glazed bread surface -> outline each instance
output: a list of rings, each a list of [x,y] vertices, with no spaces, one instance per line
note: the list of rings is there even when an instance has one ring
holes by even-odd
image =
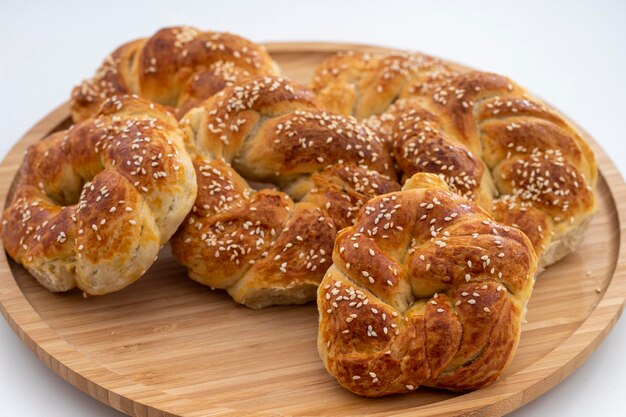
[[[260,308],[274,304],[295,304],[314,300],[318,284],[331,262],[330,256],[336,234],[342,228],[351,224],[358,208],[373,196],[400,189],[389,157],[382,143],[372,131],[355,120],[319,110],[313,94],[309,90],[283,78],[259,77],[228,87],[188,112],[181,121],[185,134],[187,147],[193,154],[199,185],[198,197],[192,211],[172,241],[173,254],[188,270],[191,278],[206,285],[227,290],[234,300],[253,308]],[[258,191],[250,187],[246,180],[265,184],[265,189]]]
[[[72,91],[71,110],[74,121],[78,122],[95,115],[104,99],[116,95],[133,94],[171,108],[180,117],[188,110],[227,86],[256,75],[278,75],[279,68],[263,47],[234,34],[208,31],[204,32],[188,25],[161,29],[151,37],[129,42],[121,46],[105,59],[92,78],[84,81]]]
[[[338,234],[333,252],[333,263],[318,288],[319,327],[318,350],[328,371],[342,386],[359,395],[374,397],[412,391],[423,385],[457,391],[473,390],[493,383],[513,358],[517,346],[526,305],[531,294],[538,260],[529,239],[518,229],[498,223],[484,210],[466,198],[450,191],[446,183],[434,174],[418,173],[408,180],[401,191],[375,197],[365,204],[358,213],[355,224],[344,229]]]
[[[140,277],[154,261],[161,246],[167,242],[190,210],[196,197],[197,184],[192,162],[184,146],[183,135],[175,118],[158,105],[137,98],[125,96],[112,98],[105,101],[98,115],[63,131],[55,133],[28,148],[14,186],[14,193],[3,214],[1,235],[6,251],[17,262],[22,264],[43,286],[52,291],[65,291],[78,287],[87,294],[98,295],[120,290]]]
[[[593,153],[579,130],[555,110],[505,76],[477,71],[421,54],[381,55],[342,53],[327,60],[318,68],[313,83],[313,89],[325,107],[361,118],[383,138],[404,181],[417,172],[428,172],[440,175],[454,191],[473,200],[492,213],[495,219],[523,230],[531,240],[540,258],[540,267],[550,265],[572,251],[581,240],[585,229],[596,208],[595,188],[597,169]]]

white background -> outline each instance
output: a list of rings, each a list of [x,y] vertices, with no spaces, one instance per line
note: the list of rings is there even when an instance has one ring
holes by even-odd
[[[164,26],[187,24],[206,29],[230,31],[258,41],[289,40],[321,40],[369,43],[428,52],[478,68],[506,74],[555,105],[584,127],[607,150],[622,172],[626,174],[626,150],[623,126],[626,118],[626,2],[521,1],[411,2],[320,1],[310,2],[265,0],[261,2],[161,1],[138,2],[126,1],[47,1],[40,4],[14,0],[0,0],[0,158],[4,156],[25,131],[59,104],[68,99],[71,88],[82,79],[92,74],[106,54],[125,41],[149,35]],[[0,320],[0,416],[121,416],[117,412],[73,388],[41,364],[10,329],[4,320]],[[581,368],[550,392],[514,413],[516,417],[537,416],[626,415],[626,322],[621,320],[603,344]]]

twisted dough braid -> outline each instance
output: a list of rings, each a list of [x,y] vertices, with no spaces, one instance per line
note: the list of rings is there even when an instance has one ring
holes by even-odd
[[[441,178],[433,174],[418,173],[407,182],[401,191],[373,198],[360,210],[355,224],[338,233],[333,253],[333,262],[318,289],[319,325],[318,349],[328,371],[346,388],[359,395],[376,396],[412,391],[421,385],[458,391],[475,389],[492,383],[511,360],[518,344],[525,307],[531,293],[538,260],[530,242],[520,230],[494,222],[488,213],[462,196],[452,192]]]
[[[368,129],[353,120],[318,110],[312,92],[282,78],[259,77],[223,90],[186,114],[181,122],[186,133],[187,147],[194,155],[199,187],[196,205],[172,241],[173,254],[189,271],[190,277],[206,285],[226,289],[237,302],[256,308],[277,304],[303,303],[314,299],[317,286],[330,262],[330,254],[337,231],[351,223],[358,208],[373,196],[399,189],[399,184],[390,178],[394,174],[389,157],[378,138]],[[253,190],[245,180],[274,184],[275,189]]]
[[[597,174],[597,169],[592,151],[579,132],[559,114],[504,76],[475,71],[425,56],[370,57],[356,54],[333,57],[319,68],[314,87],[322,101],[332,107],[336,101],[329,91],[354,87],[358,91],[344,107],[343,111],[356,112],[363,117],[372,116],[365,122],[384,138],[405,181],[417,172],[429,172],[441,175],[453,190],[472,199],[491,212],[497,220],[519,228],[528,235],[540,257],[541,267],[556,262],[576,247],[595,208],[594,190]],[[355,85],[351,80],[353,69],[363,67],[365,61],[368,69]],[[388,64],[391,59],[403,64]]]
[[[279,75],[278,66],[271,58],[264,48],[236,35],[216,32],[202,32],[195,28],[186,26],[161,29],[150,38],[136,40],[123,45],[106,58],[94,77],[85,81],[73,90],[71,104],[72,116],[75,122],[94,116],[102,102],[109,97],[126,94],[134,94],[166,106],[174,107],[179,116],[205,99],[229,85],[257,75]]]
[[[409,82],[418,82],[426,85],[448,77],[460,71],[461,67],[426,55],[401,53],[387,55],[360,53],[345,51],[331,57],[324,61],[316,71],[310,87],[318,96],[325,108],[335,113],[354,116],[358,119],[362,119],[385,112],[391,104],[396,101]]]
[[[103,294],[118,290],[130,284],[142,275],[153,262],[160,248],[176,230],[191,208],[196,195],[197,185],[191,160],[184,147],[182,133],[176,120],[159,106],[137,98],[125,97],[108,99],[97,117],[73,126],[68,130],[55,133],[28,149],[14,188],[14,193],[3,215],[1,235],[8,254],[27,269],[39,282],[51,291],[65,291],[77,286],[88,294]]]

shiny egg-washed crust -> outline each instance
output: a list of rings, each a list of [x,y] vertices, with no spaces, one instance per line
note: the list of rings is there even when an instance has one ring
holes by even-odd
[[[140,39],[124,44],[107,57],[92,78],[84,81],[72,91],[71,110],[74,121],[78,122],[95,115],[100,105],[106,98],[118,95],[133,94],[172,108],[180,117],[188,110],[225,87],[257,75],[279,75],[279,68],[263,47],[234,34],[215,32],[204,32],[189,26],[182,26],[162,29],[150,38]]]
[[[327,369],[345,388],[359,395],[374,397],[411,391],[423,386],[459,391],[473,390],[493,383],[513,357],[517,346],[526,305],[531,294],[537,265],[537,258],[529,238],[518,229],[495,222],[485,210],[464,197],[450,191],[446,183],[434,174],[418,173],[406,182],[402,191],[372,198],[360,209],[355,224],[338,233],[333,252],[333,264],[326,273],[318,289],[319,324],[318,349]]]
[[[418,171],[440,174],[453,190],[472,199],[492,213],[496,220],[518,227],[529,236],[540,258],[540,267],[554,263],[572,251],[582,238],[585,229],[596,208],[595,189],[597,169],[593,153],[579,131],[561,115],[506,77],[489,73],[475,71],[419,54],[391,56],[372,56],[361,54],[340,54],[324,62],[317,71],[313,86],[322,104],[346,114],[356,114],[383,138],[404,181]],[[355,89],[356,94],[341,93],[346,104],[332,95],[345,89]],[[366,68],[358,83],[354,81],[354,74]]]
[[[275,304],[297,304],[315,299],[317,286],[328,266],[336,232],[354,221],[356,211],[371,197],[400,189],[389,157],[382,143],[373,132],[353,119],[324,112],[318,109],[314,96],[310,91],[286,79],[271,77],[259,77],[228,87],[188,112],[181,121],[189,150],[194,156],[199,186],[198,197],[192,211],[172,240],[173,255],[188,269],[191,278],[206,285],[227,290],[235,301],[253,308],[261,308]],[[277,189],[253,190],[245,180],[272,184]]]
[[[67,291],[77,286],[87,294],[100,295],[119,290],[137,280],[152,264],[160,248],[177,229],[191,208],[196,197],[197,183],[191,159],[184,147],[183,134],[176,119],[159,106],[137,98],[126,96],[105,101],[97,117],[73,126],[68,130],[55,133],[28,148],[13,189],[14,193],[3,214],[1,235],[6,251],[16,262],[20,263],[44,286],[51,291]]]

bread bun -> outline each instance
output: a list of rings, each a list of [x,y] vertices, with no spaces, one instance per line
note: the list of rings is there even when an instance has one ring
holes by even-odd
[[[506,77],[499,75],[471,70],[452,63],[419,54],[389,55],[344,54],[330,58],[319,67],[313,82],[313,90],[318,93],[320,102],[327,108],[360,117],[383,138],[404,180],[419,172],[428,172],[440,175],[454,191],[471,199],[487,210],[499,221],[520,228],[531,240],[540,258],[540,267],[552,264],[574,250],[596,208],[595,188],[597,169],[593,153],[578,129],[555,110]]]
[[[206,285],[227,290],[235,301],[253,308],[260,308],[275,304],[296,304],[314,300],[318,284],[331,261],[330,257],[336,233],[351,223],[358,208],[373,196],[400,189],[390,159],[381,142],[371,130],[357,123],[354,118],[330,114],[319,109],[312,92],[288,80],[274,77],[258,77],[226,88],[186,114],[181,121],[186,133],[187,147],[194,155],[199,187],[198,199],[191,213],[172,241],[173,253],[177,260],[187,267],[191,278]],[[245,180],[265,183],[267,188],[259,191],[252,189]]]
[[[513,358],[518,342],[526,304],[531,294],[538,261],[531,243],[521,230],[495,222],[485,210],[449,189],[446,183],[434,174],[419,173],[410,178],[401,191],[375,197],[365,204],[358,213],[355,224],[344,229],[338,234],[333,252],[333,262],[318,289],[319,325],[318,349],[328,371],[343,386],[356,394],[372,397],[411,391],[422,385],[458,391],[472,390],[492,383]]]
[[[182,116],[186,111],[227,86],[257,75],[279,75],[279,68],[262,46],[257,45],[246,39],[229,33],[211,32],[204,32],[189,26],[182,26],[161,29],[151,37],[128,42],[120,47],[108,56],[92,78],[84,81],[73,90],[71,100],[71,111],[74,122],[78,122],[95,115],[101,103],[109,97],[126,94],[133,94],[171,108],[177,115]]]
[[[51,291],[67,291],[77,286],[87,294],[100,295],[119,290],[135,281],[150,267],[162,246],[177,229],[191,208],[196,196],[197,185],[192,163],[183,143],[183,135],[175,118],[159,106],[134,97],[115,97],[105,101],[97,117],[72,126],[69,130],[57,132],[28,148],[14,187],[14,193],[3,214],[1,234],[6,251],[16,262],[20,263],[44,286]]]

